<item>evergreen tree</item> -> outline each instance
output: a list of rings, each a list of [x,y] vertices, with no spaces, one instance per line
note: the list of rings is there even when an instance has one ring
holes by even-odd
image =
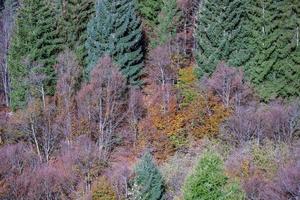
[[[234,184],[228,184],[228,178],[225,176],[223,163],[219,155],[209,152],[205,152],[196,167],[194,171],[187,179],[183,187],[184,199],[187,200],[217,200],[221,199],[236,200],[241,200],[245,198],[238,185]]]
[[[155,164],[150,153],[148,152],[143,155],[143,156],[136,166],[134,171],[135,171],[134,187],[133,196],[134,194],[134,199],[143,200],[159,200],[163,198],[164,189],[164,185],[162,176]]]
[[[150,28],[154,28],[159,22],[158,16],[160,12],[163,1],[161,0],[138,0],[138,8],[139,12],[141,15],[145,20],[146,25],[150,26]]]
[[[59,23],[59,30],[60,34],[64,41],[65,46],[70,49],[74,51],[77,55],[78,59],[80,60],[82,64],[87,55],[86,50],[84,45],[87,38],[87,33],[86,31],[87,25],[94,11],[94,0],[64,0],[56,3],[57,7],[59,11],[58,13]]]
[[[233,0],[231,1],[226,1],[229,3],[226,7],[223,25],[224,27],[225,41],[223,41],[221,48],[224,51],[222,60],[226,60],[231,66],[242,67],[245,63],[249,61],[252,52],[248,45],[248,40],[247,40],[249,32],[248,28],[250,23],[249,16],[249,9],[253,1],[243,0]]]
[[[158,23],[156,27],[154,28],[156,35],[156,37],[151,40],[152,46],[153,47],[164,44],[172,38],[176,33],[176,28],[180,21],[180,14],[181,14],[177,6],[177,0],[162,0],[161,11],[158,16]]]
[[[125,76],[130,84],[135,85],[141,84],[140,77],[142,75],[143,59],[141,40],[142,37],[141,24],[139,17],[135,13],[135,0],[98,0],[96,4],[96,12],[95,17],[91,19],[88,25],[87,32],[88,38],[87,36],[86,47],[88,52],[86,73],[89,74],[92,69],[101,57],[106,54],[110,55],[119,67],[124,76]]]
[[[213,72],[220,61],[225,61],[233,66],[240,67],[244,65],[251,57],[251,49],[249,49],[247,41],[249,22],[249,17],[248,15],[250,3],[246,0],[235,0],[231,1],[225,0],[220,1],[212,0],[205,0],[199,11],[196,35],[199,51],[197,56],[197,60],[199,68],[198,70],[200,77],[204,75],[209,75]]]
[[[299,34],[299,4],[291,1],[275,1],[266,0],[264,1],[256,1],[253,5],[251,21],[249,46],[252,47],[254,55],[246,65],[245,64],[248,76],[256,88],[261,97],[266,100],[280,96],[284,97],[295,96],[299,95],[299,91],[300,85],[298,80],[300,75],[299,70],[300,59],[299,50],[299,44],[297,47],[297,34]]]
[[[197,53],[198,73],[201,78],[204,75],[209,75],[213,72],[220,60],[224,59],[224,55],[226,52],[220,47],[225,48],[227,43],[226,38],[224,32],[224,26],[223,22],[226,17],[226,9],[227,5],[225,0],[204,0],[200,9],[198,15],[198,22],[197,26],[196,35],[198,49]]]
[[[58,36],[56,26],[55,15],[54,11],[48,1],[44,0],[24,0],[19,11],[16,21],[16,26],[9,53],[9,66],[12,90],[11,95],[12,107],[16,108],[24,106],[26,103],[26,99],[28,94],[30,71],[35,71],[32,63],[37,63],[43,67],[37,67],[38,73],[44,74],[45,78],[43,82],[45,90],[45,94],[51,95],[54,93],[55,83],[55,75],[53,65],[55,64],[56,56],[60,49],[61,42]],[[27,64],[23,64],[26,59]]]

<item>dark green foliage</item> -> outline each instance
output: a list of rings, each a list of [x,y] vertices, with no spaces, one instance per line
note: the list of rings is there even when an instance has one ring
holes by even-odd
[[[249,1],[245,0],[237,0],[231,1],[223,0],[219,1],[213,0],[206,0],[200,9],[198,17],[199,20],[196,34],[199,52],[197,56],[197,60],[199,67],[198,71],[200,76],[209,75],[214,71],[218,63],[222,61],[226,61],[231,65],[236,67],[243,66],[244,63],[250,59],[251,52],[247,45],[248,25],[249,22],[248,17],[248,13]]]
[[[87,38],[87,34],[86,29],[87,29],[87,25],[91,17],[94,12],[94,0],[66,0],[62,2],[57,2],[59,23],[59,30],[60,34],[64,41],[65,46],[75,52],[82,65],[87,55],[87,53],[84,45]]]
[[[224,171],[223,161],[222,161],[220,156],[214,153],[210,152],[205,152],[201,158],[194,171],[187,179],[184,185],[183,191],[185,200],[217,200],[224,199],[233,200],[244,199],[244,196],[240,189],[238,185],[234,184],[228,184],[228,178],[225,176]]]
[[[54,94],[55,82],[55,74],[53,66],[55,63],[56,56],[60,49],[61,42],[58,36],[56,28],[55,13],[48,1],[42,0],[24,0],[18,14],[16,21],[16,26],[9,53],[9,66],[12,91],[11,93],[12,107],[17,108],[24,106],[26,104],[26,100],[28,93],[30,71],[35,71],[28,68],[34,68],[33,63],[39,63],[37,64],[43,67],[38,67],[39,73],[44,74],[45,78],[43,82],[46,94],[50,95]],[[24,64],[25,60],[27,64]]]
[[[140,76],[142,75],[143,61],[142,62],[143,57],[141,41],[142,35],[140,18],[135,14],[135,1],[131,0],[103,0],[96,3],[96,15],[90,21],[87,28],[88,36],[86,43],[86,47],[88,52],[86,73],[89,74],[100,58],[106,54],[110,55],[128,81],[132,85],[140,85]]]
[[[159,23],[158,16],[160,12],[163,1],[161,0],[138,0],[138,10],[141,15],[143,18],[146,24],[147,25],[151,27],[149,28],[153,28]]]
[[[226,42],[224,41],[225,46],[220,47],[225,51],[223,60],[227,60],[227,61],[231,66],[240,67],[244,65],[250,58],[251,54],[251,50],[248,46],[247,39],[249,32],[248,27],[249,29],[249,14],[248,14],[251,1],[246,0],[235,0],[231,1],[228,1],[228,6],[226,7],[225,18],[223,23],[224,29],[224,33],[226,36]]]
[[[299,80],[300,72],[300,58],[299,37],[297,40],[297,35],[299,35],[300,7],[299,3],[290,1],[278,1],[274,2],[269,0],[253,3],[253,11],[251,17],[251,28],[249,40],[249,46],[253,48],[254,55],[250,61],[246,65],[247,74],[262,98],[266,100],[280,96],[284,97],[297,96],[300,94],[300,84]]]
[[[200,78],[204,75],[209,74],[209,75],[213,72],[220,60],[224,59],[226,53],[224,49],[228,44],[226,40],[226,36],[224,34],[224,26],[223,22],[226,17],[226,3],[224,0],[218,1],[220,0],[204,0],[201,7],[199,11],[198,18],[199,21],[197,26],[196,35],[198,47],[197,59],[198,67],[199,65],[198,71]]]
[[[228,1],[224,0],[220,1],[210,0],[206,0],[200,9],[198,19],[199,20],[196,33],[198,48],[197,59],[199,76],[209,75],[213,72],[220,61],[225,61],[231,65],[237,67],[244,67],[248,78],[254,85],[261,97],[266,100],[280,96],[285,97],[300,95],[300,85],[299,78],[300,74],[299,67],[300,60],[299,39],[300,3],[296,1],[290,1],[280,0],[276,1],[266,0],[262,1],[258,0],[252,1],[241,0]]]
[[[150,153],[146,152],[143,156],[139,162],[136,166],[134,172],[135,172],[134,187],[133,185],[134,193],[134,199],[145,200],[159,200],[163,198],[164,190],[164,184],[162,176],[160,172],[154,162],[152,157]]]
[[[171,40],[174,36],[176,32],[176,29],[179,24],[180,20],[180,14],[181,14],[177,6],[177,0],[162,0],[161,9],[161,11],[158,16],[158,23],[156,27],[154,28],[155,36],[156,37],[151,40],[150,40],[152,47],[156,47],[157,45],[161,45]]]

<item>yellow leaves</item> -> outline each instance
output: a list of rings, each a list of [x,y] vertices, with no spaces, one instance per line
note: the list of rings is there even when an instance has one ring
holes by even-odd
[[[167,157],[167,155],[186,144],[190,138],[199,139],[207,136],[212,137],[218,133],[220,124],[229,116],[231,111],[223,106],[213,94],[207,94],[200,90],[197,83],[197,78],[193,67],[191,66],[179,70],[179,77],[176,85],[170,86],[173,87],[170,91],[172,91],[170,99],[164,108],[164,99],[162,98],[163,92],[158,85],[154,87],[149,96],[154,97],[148,106],[147,118],[143,120],[142,125],[140,129],[144,137],[148,138],[148,144],[153,144],[157,152],[155,153],[161,158]],[[147,145],[147,141],[143,143]]]
[[[179,74],[178,85],[181,86],[193,86],[197,80],[197,78],[194,72],[194,68],[192,66],[188,66],[190,67],[183,68],[179,70]]]
[[[102,177],[100,177],[96,184],[93,186],[92,191],[92,200],[117,200],[115,192],[113,190],[111,185],[107,179],[108,178]]]
[[[242,177],[244,177],[248,178],[250,174],[250,167],[251,163],[250,160],[246,159],[242,161],[241,168],[241,173]]]

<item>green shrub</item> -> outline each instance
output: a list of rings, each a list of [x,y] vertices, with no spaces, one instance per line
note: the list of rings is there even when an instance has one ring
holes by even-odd
[[[194,171],[187,179],[184,185],[183,189],[184,199],[187,200],[215,200],[226,199],[230,200],[239,199],[244,199],[244,196],[240,189],[239,185],[235,183],[229,183],[228,178],[224,173],[224,164],[222,160],[218,154],[210,152],[205,152],[201,158]]]
[[[116,195],[111,186],[111,185],[107,179],[108,178],[102,177],[101,177],[93,187],[92,192],[92,200],[116,200]]]

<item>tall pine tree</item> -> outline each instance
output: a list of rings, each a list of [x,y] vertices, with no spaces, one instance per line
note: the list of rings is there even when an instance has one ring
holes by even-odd
[[[200,8],[198,16],[198,21],[196,33],[197,45],[197,53],[198,73],[201,78],[204,75],[210,75],[214,70],[219,62],[225,57],[226,49],[221,49],[221,47],[225,48],[227,43],[226,42],[226,36],[224,32],[224,21],[226,14],[227,0],[204,0]]]
[[[119,66],[122,73],[132,85],[137,85],[141,84],[140,77],[142,75],[143,61],[143,57],[141,39],[142,37],[141,22],[139,18],[136,14],[135,4],[135,0],[98,0],[96,4],[96,12],[95,17],[91,19],[88,25],[87,32],[88,38],[87,36],[86,47],[88,52],[86,73],[89,74],[92,69],[101,57],[107,54],[111,56],[116,64]]]
[[[150,28],[153,28],[159,23],[158,16],[161,10],[161,8],[163,1],[161,0],[138,0],[138,8],[139,12],[144,19],[146,25],[150,26]]]
[[[157,45],[161,45],[171,40],[174,36],[176,32],[176,29],[180,21],[180,11],[177,5],[177,0],[162,0],[161,11],[158,16],[158,21],[159,21],[157,25],[154,29],[155,34],[155,38],[154,38],[150,41],[152,45],[152,47],[156,47]]]
[[[197,60],[199,68],[199,76],[209,75],[213,72],[220,61],[227,61],[230,65],[238,67],[242,66],[251,58],[251,52],[248,46],[247,41],[249,18],[248,13],[249,5],[249,1],[245,0],[235,0],[231,1],[225,0],[218,1],[214,0],[206,0],[200,8],[198,17],[198,21],[196,34],[199,52],[198,51]]]
[[[299,31],[297,27],[299,27],[299,3],[288,1],[274,1],[267,0],[263,1],[256,1],[253,5],[253,11],[251,19],[250,40],[249,44],[253,49],[253,58],[245,65],[248,76],[252,82],[261,97],[266,100],[280,96],[285,97],[294,96],[298,96],[300,85],[298,80],[300,75],[299,66],[300,62],[299,45],[297,47],[297,33],[299,36]]]
[[[61,0],[56,3],[58,10],[59,26],[59,30],[60,34],[64,41],[65,46],[75,52],[78,58],[83,65],[85,59],[87,54],[85,47],[85,42],[87,38],[87,25],[94,12],[94,0]]]
[[[18,108],[24,106],[27,98],[31,72],[36,71],[44,76],[43,84],[45,90],[45,94],[51,95],[54,94],[55,82],[55,74],[53,66],[55,63],[56,57],[61,48],[61,41],[58,36],[57,25],[55,19],[55,14],[52,6],[45,0],[24,0],[19,11],[16,21],[15,33],[12,39],[12,43],[9,52],[9,66],[12,90],[11,93],[12,108]],[[39,67],[35,69],[35,63],[38,63]]]

